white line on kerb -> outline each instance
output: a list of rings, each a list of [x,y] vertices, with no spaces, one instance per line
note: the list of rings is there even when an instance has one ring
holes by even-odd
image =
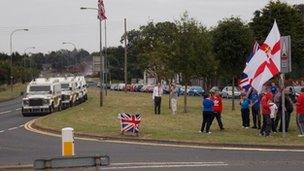
[[[6,130],[8,130],[9,131],[17,129],[19,127],[13,127]]]
[[[17,111],[21,110],[21,108],[16,108],[18,109],[14,109]]]
[[[227,164],[224,162],[131,162],[129,163],[111,163],[111,166],[118,166],[135,165],[187,165],[204,164]]]
[[[12,111],[3,111],[5,112],[0,112],[0,115],[10,113]]]

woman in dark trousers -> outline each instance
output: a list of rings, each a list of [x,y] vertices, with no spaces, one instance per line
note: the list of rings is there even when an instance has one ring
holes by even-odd
[[[285,94],[285,108],[284,106],[285,110],[285,132],[289,132],[288,131],[290,120],[291,113],[293,112],[293,104],[288,96],[288,94]],[[278,112],[277,116],[275,120],[275,127],[276,131],[279,124],[280,121],[280,123],[279,130],[277,131],[282,132],[282,98],[280,98],[279,103]]]
[[[210,95],[209,94],[205,94],[207,95],[204,95],[204,100],[203,98],[202,105],[203,119],[201,128],[200,132],[203,133],[204,133],[205,129],[207,134],[211,134],[210,129],[212,122],[214,118],[213,110],[214,104],[214,102],[210,99]]]

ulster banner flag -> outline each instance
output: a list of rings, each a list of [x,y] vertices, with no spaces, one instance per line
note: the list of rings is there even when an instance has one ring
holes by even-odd
[[[260,44],[260,49],[257,51],[248,64],[244,71],[248,76],[249,79],[251,79],[251,86],[255,89],[260,93],[262,90],[264,84],[269,80],[276,75],[280,73],[281,67],[281,60],[280,56],[281,52],[280,39],[280,34],[276,21],[275,21],[271,30],[265,41],[261,46]]]

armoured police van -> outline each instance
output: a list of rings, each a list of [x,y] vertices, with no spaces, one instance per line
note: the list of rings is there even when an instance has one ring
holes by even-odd
[[[75,79],[76,85],[76,89],[78,96],[77,100],[80,102],[83,102],[87,100],[87,86],[86,81],[84,77],[85,76],[76,76]]]
[[[61,86],[61,98],[62,106],[63,108],[67,108],[73,106],[76,102],[77,101],[76,86],[75,77],[58,77],[56,78],[52,78],[50,79],[54,80],[58,79]]]
[[[22,101],[22,115],[25,116],[41,113],[51,113],[56,110],[61,110],[61,84],[60,84],[58,79],[37,78],[30,82],[27,87],[25,96]]]

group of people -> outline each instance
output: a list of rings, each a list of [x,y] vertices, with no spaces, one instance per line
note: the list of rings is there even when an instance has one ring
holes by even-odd
[[[161,98],[163,94],[163,89],[161,84],[159,83],[154,87],[153,91],[152,98],[154,105],[154,113],[156,114],[160,114],[161,112]],[[172,114],[176,115],[175,114],[177,113],[177,109],[178,91],[175,83],[171,83],[170,88],[170,102]]]
[[[223,109],[222,99],[219,93],[219,90],[215,89],[210,90],[210,94],[205,94],[202,103],[202,107],[203,119],[201,127],[200,133],[204,133],[211,134],[210,129],[211,126],[214,119],[215,117],[217,121],[220,129],[220,130],[224,130],[221,114]]]
[[[272,85],[261,94],[254,90],[251,90],[247,93],[242,93],[240,103],[242,123],[242,127],[246,129],[250,128],[250,112],[252,115],[252,128],[260,130],[260,135],[269,136],[271,132],[275,133],[283,131],[283,125],[282,112],[284,109],[285,117],[285,132],[288,132],[291,114],[294,110],[293,105],[294,102],[296,106],[296,119],[298,128],[300,133],[298,137],[304,137],[304,88],[301,89],[301,93],[294,98],[293,99],[287,89],[283,91],[285,95],[284,104],[282,100],[282,92],[274,83],[270,84]],[[202,103],[202,110],[203,118],[200,132],[211,134],[210,129],[214,119],[216,118],[220,130],[224,130],[221,113],[223,109],[222,99],[218,89],[211,89],[209,94],[205,94]],[[152,97],[154,105],[154,110],[155,114],[160,114],[161,110],[161,97],[163,93],[163,88],[159,82],[154,88]],[[170,86],[170,102],[172,114],[176,115],[177,109],[177,102],[178,94],[176,85],[173,82]]]
[[[304,87],[301,91],[301,93],[294,98],[291,98],[290,93],[288,90],[281,91],[273,82],[270,87],[265,89],[263,93],[259,95],[257,91],[253,90],[246,94],[242,94],[240,102],[241,108],[242,126],[247,129],[250,125],[250,107],[251,109],[253,124],[252,128],[256,129],[260,129],[260,135],[265,136],[269,136],[271,132],[275,133],[283,131],[283,121],[282,114],[284,109],[285,117],[285,132],[288,132],[291,114],[294,110],[293,105],[294,102],[296,105],[297,120],[297,124],[300,133],[299,136],[300,137],[304,136]],[[282,91],[285,96],[283,104],[282,97]]]

